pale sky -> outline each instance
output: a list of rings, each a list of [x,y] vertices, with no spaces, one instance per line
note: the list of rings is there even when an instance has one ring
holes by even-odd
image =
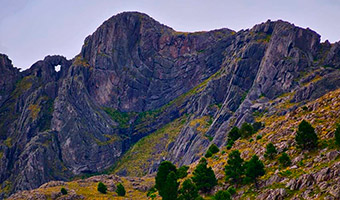
[[[178,31],[195,31],[210,30],[220,28],[228,28],[236,31],[253,27],[253,26],[269,19],[274,20],[280,19],[291,22],[298,26],[306,28],[308,27],[322,35],[322,41],[327,39],[331,42],[340,41],[340,0],[166,0],[48,0],[0,0],[0,52],[8,55],[16,67],[25,69],[29,67],[35,62],[42,59],[47,55],[63,55],[70,59],[79,53],[85,37],[91,34],[108,18],[123,11],[135,11],[144,12],[158,21],[171,27]]]

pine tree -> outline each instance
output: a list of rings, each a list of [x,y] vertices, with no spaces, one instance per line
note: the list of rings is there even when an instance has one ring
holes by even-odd
[[[264,165],[261,161],[262,160],[259,160],[258,156],[254,155],[250,160],[251,161],[246,162],[245,167],[245,174],[247,179],[251,181],[254,181],[256,188],[258,188],[257,183],[257,178],[264,175],[265,174]]]
[[[290,166],[291,164],[291,160],[289,156],[284,152],[279,158],[278,160],[281,165],[281,166],[286,167]]]
[[[230,131],[228,135],[228,140],[232,140],[235,141],[241,137],[240,131],[238,127],[234,126],[236,127],[233,127]]]
[[[190,168],[188,166],[184,165],[182,166],[179,168],[178,167],[177,174],[178,178],[180,179],[184,178],[188,175],[187,170]]]
[[[303,149],[307,149],[310,150],[317,147],[318,138],[313,127],[307,121],[303,120],[299,125],[297,133],[295,138],[298,146],[299,147]]]
[[[240,157],[240,153],[238,150],[234,150],[229,154],[227,164],[225,167],[226,182],[227,181],[231,180],[231,182],[238,184],[241,180],[244,173],[244,160]]]
[[[176,166],[174,165],[169,161],[163,161],[160,165],[158,169],[157,176],[156,174],[155,183],[156,181],[155,187],[159,192],[160,196],[163,196],[164,187],[166,182],[167,177],[171,171],[176,173]]]
[[[177,198],[178,193],[178,189],[179,183],[177,181],[177,176],[175,172],[173,171],[171,171],[168,175],[166,179],[166,181],[163,190],[162,195],[161,195],[163,200],[176,200]]]
[[[254,130],[251,124],[247,123],[243,123],[240,130],[240,135],[241,133],[242,138],[247,138],[251,136],[254,132]]]
[[[266,150],[266,151],[264,155],[265,157],[270,159],[274,159],[274,158],[277,153],[276,147],[272,144],[274,143],[269,143],[268,145],[267,143]]]
[[[213,200],[231,200],[231,196],[229,192],[227,191],[219,190],[221,191],[219,191],[214,195]]]
[[[126,192],[124,187],[120,182],[117,186],[116,192],[118,195],[119,196],[125,196]]]
[[[186,179],[183,183],[181,189],[179,191],[179,200],[194,200],[199,196],[197,187],[195,186],[191,180],[192,179]]]
[[[217,186],[217,180],[215,176],[214,172],[211,167],[207,167],[207,162],[205,158],[202,158],[199,163],[194,170],[192,179],[195,184],[196,184],[197,188],[203,192],[209,192],[216,184]]]
[[[336,130],[335,133],[335,140],[336,144],[340,147],[340,125],[338,125]]]
[[[101,182],[99,182],[97,188],[98,191],[104,194],[106,194],[107,190],[107,189],[106,185]]]

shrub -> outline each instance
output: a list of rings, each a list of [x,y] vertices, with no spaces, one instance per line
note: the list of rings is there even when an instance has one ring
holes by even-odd
[[[163,200],[172,200],[177,199],[178,192],[178,188],[179,184],[177,181],[177,176],[175,172],[173,171],[171,171],[168,175],[161,195]]]
[[[340,147],[340,125],[338,125],[336,130],[335,133],[335,140],[336,144]]]
[[[281,166],[286,167],[290,166],[291,165],[291,161],[290,158],[287,153],[283,152],[285,153],[282,153],[278,160],[281,165]]]
[[[234,187],[230,187],[226,190],[228,191],[230,195],[232,195],[236,194],[236,189]]]
[[[62,195],[66,195],[68,193],[66,189],[62,187],[61,190]]]
[[[213,154],[217,153],[218,151],[219,153],[219,148],[214,144],[213,144],[209,147],[208,151],[209,151]]]
[[[199,163],[194,170],[192,179],[195,184],[196,184],[197,188],[203,192],[209,192],[216,184],[217,186],[217,180],[215,176],[214,172],[211,167],[207,167],[207,162],[205,158],[202,158]]]
[[[159,195],[163,197],[165,189],[164,187],[165,187],[168,175],[172,172],[176,173],[177,171],[176,166],[174,165],[169,161],[163,161],[160,165],[158,169],[157,174],[155,178],[155,188],[159,191]]]
[[[231,200],[231,196],[229,192],[227,191],[219,190],[221,191],[219,191],[214,195],[213,200]]]
[[[266,150],[266,151],[264,155],[266,158],[273,159],[277,153],[276,147],[272,144],[274,143],[269,143],[268,145],[267,143]]]
[[[258,156],[255,155],[254,154],[250,160],[251,161],[246,162],[245,165],[245,171],[246,179],[252,181],[254,181],[256,188],[258,188],[257,183],[257,178],[264,175],[265,174],[264,165],[261,160],[259,160]]]
[[[155,187],[152,187],[152,189],[151,187],[147,193],[147,197],[151,197],[149,198],[154,199],[156,196],[156,194],[155,194],[157,190],[156,191]]]
[[[242,180],[242,176],[244,173],[244,160],[240,157],[240,153],[238,150],[234,150],[228,155],[228,159],[227,164],[225,167],[225,169],[226,181],[230,181],[233,183],[238,183]]]
[[[241,137],[240,131],[238,127],[234,126],[236,127],[233,127],[230,131],[228,135],[228,140],[232,140],[235,141]]]
[[[318,138],[313,127],[307,121],[303,120],[299,125],[297,133],[295,139],[299,148],[305,149],[309,149],[309,150],[317,147]]]
[[[219,152],[219,148],[214,144],[210,145],[210,146],[207,151],[205,155],[206,158],[208,158],[212,156],[214,154],[218,152]]]
[[[117,186],[116,192],[118,195],[119,196],[125,196],[126,192],[124,187],[120,182]]]
[[[190,180],[192,179],[186,179],[183,183],[181,189],[179,191],[179,200],[195,200],[198,196],[199,198],[198,190],[194,183]]]
[[[106,194],[107,190],[107,188],[105,184],[101,182],[99,182],[97,188],[98,191],[104,194]]]
[[[265,126],[260,122],[255,122],[252,124],[255,134],[257,132]]]
[[[232,148],[232,145],[229,144],[225,147],[229,150]]]
[[[248,140],[250,141],[248,142],[253,142],[255,140],[252,138]]]
[[[213,154],[209,151],[207,151],[205,155],[206,158],[208,158],[212,156]]]
[[[258,140],[262,139],[262,135],[257,135],[256,140]]]
[[[188,166],[184,165],[182,166],[179,168],[178,167],[177,174],[178,178],[180,179],[184,178],[188,175],[187,170],[190,168]]]
[[[240,130],[240,135],[241,133],[242,138],[247,138],[251,136],[252,134],[253,136],[254,130],[251,124],[247,123],[243,123]]]

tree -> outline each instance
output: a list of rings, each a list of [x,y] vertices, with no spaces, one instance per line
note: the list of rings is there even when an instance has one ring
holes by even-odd
[[[287,167],[291,165],[291,160],[287,153],[283,152],[285,153],[282,153],[278,160],[280,164],[284,167]]]
[[[258,188],[257,182],[257,178],[264,175],[265,174],[264,165],[261,160],[259,160],[258,156],[255,155],[254,154],[250,160],[251,161],[246,162],[245,167],[245,174],[247,179],[251,181],[254,181],[256,188]]]
[[[256,132],[263,128],[264,126],[265,125],[260,122],[255,122],[252,124],[254,131],[255,132]]]
[[[241,137],[240,131],[238,127],[234,126],[236,127],[233,127],[230,131],[228,135],[228,140],[232,140],[235,141]]]
[[[247,123],[243,123],[240,130],[240,133],[243,138],[247,138],[251,136],[254,132],[254,130],[251,124]]]
[[[179,200],[195,200],[199,195],[197,187],[195,186],[191,180],[192,179],[186,179],[183,183],[181,189],[179,191]]]
[[[219,190],[221,191],[219,191],[214,195],[213,200],[231,200],[231,196],[229,192],[227,191]]]
[[[179,183],[177,181],[177,176],[175,172],[173,171],[171,171],[168,175],[166,179],[166,181],[162,193],[162,195],[160,194],[161,195],[163,200],[176,200],[177,198],[178,193],[178,189]]]
[[[155,181],[156,182],[155,187],[159,192],[160,196],[163,196],[163,189],[165,185],[167,177],[170,172],[175,172],[176,174],[176,166],[174,165],[169,161],[163,161],[160,165],[158,169],[158,171],[156,176]]]
[[[187,174],[187,170],[190,168],[188,166],[185,165],[181,166],[179,169],[178,167],[177,174],[178,178],[181,179],[186,177],[188,173]]]
[[[299,124],[297,133],[295,139],[299,148],[306,149],[310,150],[317,147],[318,138],[313,127],[312,128],[311,124],[304,120]]]
[[[207,162],[205,158],[202,158],[199,163],[194,170],[192,179],[195,184],[196,184],[197,188],[203,192],[209,192],[216,184],[217,186],[217,180],[215,176],[214,172],[211,167],[207,167]]]
[[[66,189],[63,187],[62,186],[61,191],[62,195],[66,195],[68,193]]]
[[[105,184],[101,182],[99,182],[97,188],[98,191],[104,194],[106,194],[107,190],[107,188]]]
[[[337,127],[337,128],[335,132],[335,141],[338,146],[340,146],[340,123]]]
[[[225,167],[225,169],[226,181],[230,181],[237,184],[240,182],[244,173],[244,161],[240,156],[240,152],[237,150],[233,150],[228,156],[229,160],[228,158],[227,164]]]
[[[264,155],[265,157],[270,159],[274,159],[274,158],[277,153],[276,147],[272,144],[274,143],[269,142],[271,143],[268,143],[266,147],[266,151]]]
[[[125,196],[126,192],[124,187],[120,182],[117,186],[116,192],[118,195],[119,196]]]
[[[210,146],[207,151],[205,155],[206,158],[208,158],[212,156],[214,154],[218,152],[219,152],[219,148],[214,144],[210,145]]]

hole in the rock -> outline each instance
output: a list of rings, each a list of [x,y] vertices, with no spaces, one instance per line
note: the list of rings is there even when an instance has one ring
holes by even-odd
[[[55,67],[55,71],[58,72],[60,71],[61,67],[61,65],[56,65]]]

